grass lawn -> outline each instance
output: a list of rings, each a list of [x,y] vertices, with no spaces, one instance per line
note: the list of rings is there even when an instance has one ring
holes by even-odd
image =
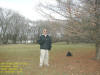
[[[92,44],[74,44],[68,45],[64,43],[56,43],[52,45],[52,50],[50,52],[50,57],[49,61],[50,65],[49,67],[45,67],[45,66],[41,68],[39,66],[39,62],[40,52],[39,45],[35,44],[14,44],[4,45],[0,45],[0,75],[100,75],[100,61],[95,60],[95,46]],[[66,56],[66,53],[69,51],[71,51],[73,55],[73,56],[70,57]],[[8,71],[9,69],[14,68],[14,65],[16,65],[17,70],[12,69],[11,71]],[[6,68],[7,69],[8,72],[6,72]],[[13,70],[14,70],[14,72],[10,72]],[[22,72],[17,72],[20,71]],[[5,66],[6,64],[6,67]]]

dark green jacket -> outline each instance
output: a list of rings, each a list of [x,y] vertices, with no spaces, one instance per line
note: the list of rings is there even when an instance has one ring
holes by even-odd
[[[41,35],[38,40],[37,42],[40,44],[40,49],[44,49],[51,50],[51,39],[49,35],[46,36],[46,37],[43,35]]]

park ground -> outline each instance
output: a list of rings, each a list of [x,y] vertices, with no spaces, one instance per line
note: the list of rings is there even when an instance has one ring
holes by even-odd
[[[4,45],[0,45],[0,63],[1,67],[0,68],[4,68],[2,66],[3,64],[7,65],[7,63],[14,63],[14,64],[17,63],[17,67],[20,68],[22,68],[21,72],[18,72],[16,69],[14,72],[8,71],[10,72],[6,72],[6,71],[1,69],[0,75],[100,75],[100,61],[95,59],[96,53],[94,44],[69,44],[69,45],[65,43],[56,43],[52,45],[52,50],[48,53],[50,53],[50,60],[49,58],[50,65],[49,67],[43,66],[41,69],[39,66],[39,62],[40,52],[39,45],[35,44],[14,44]],[[71,57],[66,56],[66,54],[68,51],[72,52],[72,56],[69,56]],[[22,63],[25,65],[20,65],[20,63]],[[11,68],[11,65],[14,66],[13,64],[11,64],[10,65]],[[7,66],[6,67],[7,69]]]

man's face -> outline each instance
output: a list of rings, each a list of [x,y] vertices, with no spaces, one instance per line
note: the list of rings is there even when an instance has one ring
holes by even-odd
[[[47,34],[47,30],[45,28],[43,31],[44,36],[45,35]]]

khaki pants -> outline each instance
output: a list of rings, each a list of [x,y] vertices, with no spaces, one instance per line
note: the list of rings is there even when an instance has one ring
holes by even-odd
[[[43,64],[48,66],[49,64],[48,65],[49,55],[48,50],[42,49],[40,51],[40,66],[43,66]]]

